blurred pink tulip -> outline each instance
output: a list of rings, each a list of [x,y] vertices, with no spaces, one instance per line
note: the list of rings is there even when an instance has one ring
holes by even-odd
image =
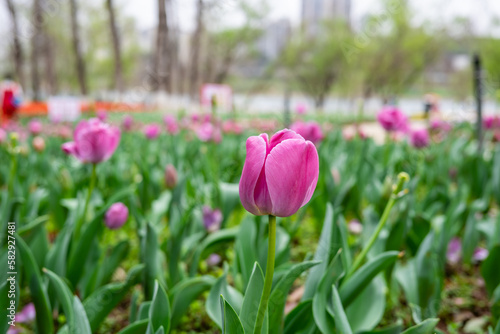
[[[487,249],[479,247],[478,247],[474,250],[473,257],[474,261],[479,262],[484,260],[488,257],[489,253],[489,252]]]
[[[168,164],[165,169],[165,184],[168,189],[174,189],[177,184],[178,180],[178,176],[176,168],[171,164]]]
[[[159,125],[157,124],[148,124],[150,125],[146,125],[144,129],[144,133],[147,139],[152,140],[157,138],[160,134],[161,133],[161,129]]]
[[[500,118],[499,116],[491,115],[486,115],[483,119],[483,126],[486,130],[490,130],[496,128],[500,128]]]
[[[35,151],[39,152],[43,152],[45,149],[45,142],[43,138],[39,136],[35,136],[32,141],[32,145],[35,150]]]
[[[411,132],[410,137],[410,144],[416,148],[423,148],[428,146],[430,141],[429,132],[425,129],[418,129],[420,130],[415,130]]]
[[[36,312],[35,307],[33,303],[28,303],[22,310],[16,314],[15,319],[16,322],[23,323],[28,323],[34,321],[36,317]]]
[[[307,112],[307,106],[303,103],[298,103],[296,106],[296,110],[297,114],[302,115],[306,114]]]
[[[84,163],[91,163],[95,164],[109,159],[115,151],[118,146],[120,140],[121,134],[119,129],[108,124],[104,123],[97,119],[93,118],[93,119],[81,121],[77,126],[74,132],[74,141],[65,143],[62,146],[62,150],[67,154],[73,155]]]
[[[213,209],[213,210],[208,206],[204,206],[202,210],[203,214],[203,223],[205,227],[208,232],[214,232],[220,229],[220,228],[223,218],[222,212],[218,209]]]
[[[177,120],[171,115],[166,115],[164,118],[164,122],[166,126],[168,134],[175,135],[179,132],[179,126]]]
[[[96,114],[97,118],[102,122],[106,122],[108,117],[106,110],[102,109],[101,109],[96,112]]]
[[[201,125],[196,129],[196,133],[199,139],[204,142],[212,141],[218,143],[222,142],[222,136],[221,132],[219,128],[210,123],[205,123]]]
[[[456,237],[455,237],[449,242],[446,256],[449,263],[453,264],[458,263],[461,257],[462,247],[462,245],[460,239]]]
[[[33,135],[38,135],[42,132],[43,126],[43,124],[38,120],[33,120],[29,122],[28,126],[29,132]]]
[[[310,141],[315,145],[319,143],[324,137],[321,127],[318,123],[313,121],[307,122],[297,121],[291,125],[291,130],[295,131],[296,133],[300,135],[306,140]]]
[[[126,115],[123,119],[122,124],[124,130],[127,131],[131,131],[134,123],[133,119],[130,115]]]
[[[406,116],[401,110],[394,106],[384,106],[377,116],[378,121],[383,128],[387,131],[392,132],[397,131],[406,132],[408,128],[408,121]]]
[[[232,133],[233,134],[240,134],[243,132],[243,128],[235,121],[231,120],[228,120],[224,122],[222,126],[223,132],[228,134]]]
[[[267,134],[249,137],[246,143],[247,154],[239,186],[240,199],[246,210],[255,215],[272,215],[282,217],[291,216],[311,199],[317,184],[319,173],[319,158],[316,148],[312,142],[306,141],[303,137],[291,130],[285,129],[278,132],[269,140]]]
[[[105,214],[105,225],[110,229],[117,229],[123,226],[126,222],[128,218],[129,212],[127,207],[121,202],[116,203],[112,204]]]
[[[446,133],[450,131],[451,131],[452,127],[451,124],[445,121],[437,119],[435,119],[431,121],[430,125],[430,129],[433,131],[438,132],[442,132]]]

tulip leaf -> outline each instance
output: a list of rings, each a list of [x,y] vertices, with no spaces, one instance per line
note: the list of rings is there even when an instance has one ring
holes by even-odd
[[[338,241],[339,235],[336,224],[334,224],[334,211],[332,205],[328,202],[323,227],[314,258],[315,261],[323,261],[318,265],[311,269],[306,281],[304,294],[302,300],[312,299],[317,289],[320,280],[323,274],[326,270],[330,261],[337,253],[340,243]]]
[[[149,319],[149,313],[151,306],[152,301],[147,301],[142,303],[141,302],[138,313],[138,319],[136,320],[140,321],[145,319]]]
[[[313,329],[316,327],[314,321],[312,310],[312,300],[306,300],[297,305],[285,318],[284,334],[289,334],[304,333],[306,329]],[[308,331],[305,333],[315,333],[312,331]]]
[[[133,323],[121,330],[118,334],[142,334],[146,333],[149,323],[149,319],[143,319],[145,320],[138,321]]]
[[[335,321],[335,325],[337,329],[337,333],[344,334],[353,334],[348,320],[343,307],[339,294],[335,285],[335,283],[332,287],[332,292],[333,312]],[[313,306],[314,308],[314,303]]]
[[[221,294],[220,296],[220,305],[221,319],[222,327],[221,325],[222,334],[245,334],[242,324],[235,311],[232,307],[225,299]]]
[[[274,306],[269,308],[269,333],[281,333],[284,323],[284,318],[283,320],[285,306],[288,295],[291,288],[296,279],[305,271],[321,263],[320,261],[308,261],[292,266],[278,282],[272,291],[270,297],[270,303]]]
[[[209,235],[199,246],[196,250],[191,263],[190,272],[190,276],[195,276],[198,268],[199,262],[201,257],[206,254],[208,250],[216,245],[232,241],[235,239],[239,229],[237,226],[233,228],[221,230]]]
[[[239,183],[230,183],[220,182],[219,185],[222,203],[222,210],[223,218],[222,227],[225,227],[225,223],[236,206],[240,203],[239,190]]]
[[[342,282],[339,293],[343,304],[346,308],[362,293],[363,289],[367,287],[370,281],[379,273],[384,270],[396,261],[400,253],[396,251],[391,251],[380,254],[358,269],[346,282]]]
[[[335,330],[335,324],[332,317],[327,313],[327,303],[331,293],[332,285],[336,284],[339,279],[344,273],[343,267],[340,258],[341,250],[339,250],[337,254],[330,263],[326,271],[318,285],[317,290],[314,296],[312,304],[313,316],[317,326],[323,334],[333,333]]]
[[[396,324],[377,330],[367,331],[361,332],[358,334],[399,334],[403,331],[403,327],[401,322],[399,320]]]
[[[227,271],[220,277],[219,277],[210,290],[209,295],[206,301],[206,309],[207,313],[212,320],[222,329],[221,316],[220,300],[220,295],[223,295],[225,299],[229,302],[237,313],[238,314],[240,313],[243,300],[241,293],[227,283]]]
[[[31,251],[28,246],[20,236],[15,235],[16,244],[20,257],[22,261],[26,280],[29,284],[31,295],[36,311],[36,320],[37,328],[40,333],[52,333],[54,332],[51,307],[46,289],[38,266]]]
[[[212,287],[216,280],[210,276],[203,276],[201,277],[189,278],[182,281],[172,288],[171,292],[172,304],[172,320],[171,327],[174,329],[178,322],[185,314],[189,308],[190,304],[200,296],[204,292]]]
[[[245,292],[241,309],[240,313],[240,317],[245,333],[253,333],[257,316],[260,301],[264,285],[264,276],[261,268],[257,261],[255,262],[253,270],[250,279],[249,283]]]
[[[240,225],[239,231],[235,245],[239,268],[240,270],[244,286],[246,288],[250,278],[255,261],[259,261],[257,253],[258,249],[256,244],[257,234],[256,223],[249,215]]]
[[[409,328],[409,329],[405,330],[402,334],[430,334],[434,333],[434,330],[439,321],[439,319],[435,319],[431,318],[425,320],[419,324]]]
[[[148,334],[152,334],[157,332],[161,326],[168,333],[170,329],[171,319],[170,303],[167,295],[165,291],[161,285],[155,279],[154,292],[153,297],[149,311],[149,325],[146,332]]]
[[[99,326],[106,317],[123,299],[134,285],[138,283],[144,270],[144,265],[137,265],[129,271],[127,278],[124,282],[116,283],[111,283],[100,288],[93,292],[89,297],[84,300],[83,304],[88,317],[92,332],[98,331]]]
[[[149,221],[155,226],[161,221],[162,217],[166,215],[170,205],[172,197],[172,194],[170,190],[166,190],[157,199],[152,202],[151,207],[151,212]]]
[[[57,297],[60,302],[67,320],[67,331],[70,333],[78,333],[80,334],[91,333],[90,325],[84,308],[77,296],[73,295],[70,289],[67,285],[58,275],[47,269],[43,269],[45,273],[54,287]]]
[[[481,266],[481,273],[485,281],[487,291],[490,296],[492,296],[495,289],[499,286],[500,282],[500,276],[498,273],[498,265],[500,262],[500,245],[497,245],[491,249],[488,256],[484,261]]]
[[[130,248],[130,244],[128,240],[123,240],[116,245],[111,251],[110,255],[104,258],[104,260],[100,266],[97,277],[97,280],[94,287],[92,291],[96,289],[104,284],[108,283],[111,279],[113,274],[116,270],[120,264],[127,256]]]

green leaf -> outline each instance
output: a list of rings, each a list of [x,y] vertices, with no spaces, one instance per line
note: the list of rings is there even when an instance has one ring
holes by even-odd
[[[232,287],[228,285],[226,278],[227,278],[227,271],[221,277],[220,276],[210,290],[209,295],[206,301],[206,309],[207,313],[212,320],[222,329],[221,316],[220,299],[220,295],[223,295],[225,299],[227,299],[234,308],[237,313],[240,313],[241,308],[243,300],[243,298],[240,292]]]
[[[155,226],[160,222],[162,217],[165,216],[169,208],[172,197],[172,194],[170,190],[166,190],[154,201],[152,202],[151,207],[151,212],[149,221]]]
[[[141,251],[144,252],[142,259],[146,266],[145,269],[145,275],[144,290],[147,301],[148,300],[152,299],[153,294],[154,290],[155,280],[162,278],[161,274],[162,270],[159,267],[160,259],[159,254],[160,250],[159,249],[157,232],[155,228],[151,223],[146,223],[146,235],[142,238]]]
[[[253,218],[247,217],[240,225],[235,247],[236,253],[244,288],[246,287],[249,281],[255,261],[258,261],[258,248],[256,247],[257,231],[256,224]]]
[[[347,281],[343,282],[339,291],[343,305],[347,308],[368,285],[371,280],[379,273],[384,270],[396,261],[400,253],[396,251],[391,251],[380,254],[364,265],[351,276]]]
[[[142,334],[146,333],[149,324],[149,320],[147,319],[143,319],[145,320],[138,321],[133,323],[121,330],[118,334]]]
[[[269,308],[269,333],[278,333],[282,332],[284,321],[284,310],[289,292],[297,278],[305,271],[321,263],[320,261],[308,261],[292,266],[278,282],[272,291],[270,297],[270,304],[274,306]]]
[[[190,272],[190,276],[195,276],[197,271],[200,259],[209,249],[217,245],[228,242],[233,241],[238,233],[239,228],[237,227],[228,229],[224,229],[211,234],[203,241],[197,249],[194,255],[191,263]]]
[[[125,297],[130,289],[139,282],[145,266],[141,264],[132,268],[128,274],[127,278],[124,282],[116,283],[111,283],[100,288],[93,292],[89,297],[85,299],[83,303],[89,322],[92,332],[98,331],[99,326],[106,317]]]
[[[439,319],[431,318],[426,320],[415,326],[411,327],[403,332],[402,334],[430,334],[434,333],[434,330],[439,321]]]
[[[306,300],[297,305],[286,317],[285,320],[284,334],[291,334],[304,333],[304,330],[312,328],[315,328],[314,320],[312,312],[312,300]]]
[[[401,322],[398,323],[378,330],[366,331],[358,333],[360,334],[399,334],[401,333],[403,328]]]
[[[155,333],[162,326],[168,334],[170,327],[171,320],[170,303],[168,297],[165,291],[156,279],[154,289],[154,293],[149,312],[149,318],[150,322],[146,333]]]
[[[340,249],[329,265],[319,284],[312,303],[313,316],[317,326],[323,334],[333,333],[335,330],[335,324],[333,320],[327,312],[327,305],[328,299],[331,293],[331,288],[339,279],[344,272],[340,258],[341,251]]]
[[[337,239],[338,235],[337,227],[334,223],[334,213],[332,205],[328,202],[323,226],[319,242],[314,257],[314,261],[322,261],[320,264],[312,269],[309,274],[306,281],[304,294],[302,300],[312,299],[315,293],[320,280],[327,267],[330,262],[330,259],[334,257],[340,247]]]
[[[30,288],[31,295],[36,311],[36,320],[37,328],[40,333],[53,333],[54,331],[51,306],[50,305],[48,295],[40,273],[40,270],[36,263],[33,255],[28,246],[20,236],[16,235],[16,245],[20,255],[23,264],[25,276]]]
[[[44,268],[45,273],[54,287],[58,298],[60,302],[67,320],[67,324],[69,333],[78,333],[80,334],[91,333],[91,330],[89,322],[83,306],[77,296],[74,297],[70,289],[58,275],[49,270]]]
[[[116,270],[120,264],[127,256],[130,248],[130,244],[127,240],[123,240],[116,245],[112,250],[110,255],[106,257],[102,263],[98,272],[97,281],[95,285],[94,290],[104,284],[108,283],[111,279],[113,274]]]
[[[174,328],[187,311],[191,303],[199,297],[204,292],[212,287],[216,280],[210,276],[199,277],[186,279],[180,282],[171,290],[172,302],[172,320],[171,327]]]
[[[257,261],[254,266],[244,297],[240,313],[240,317],[245,333],[253,333],[258,312],[261,297],[264,285],[264,276],[261,268]]]
[[[339,294],[335,285],[332,285],[332,294],[333,310],[335,322],[335,325],[337,329],[337,333],[342,334],[352,334],[352,331],[350,327],[349,322],[345,313]]]
[[[485,281],[487,290],[489,295],[492,296],[494,291],[500,283],[500,276],[498,273],[498,265],[500,262],[500,244],[491,249],[488,256],[484,261],[481,266],[481,273]]]
[[[245,334],[242,324],[235,311],[231,306],[224,298],[221,294],[220,297],[220,301],[221,317],[222,325],[221,330],[222,328],[222,334]]]

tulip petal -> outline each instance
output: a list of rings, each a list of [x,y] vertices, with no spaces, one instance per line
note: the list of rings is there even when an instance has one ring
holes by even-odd
[[[243,169],[241,179],[239,185],[239,192],[242,205],[244,206],[246,210],[255,215],[261,215],[263,214],[256,205],[255,200],[255,191],[259,177],[264,168],[268,147],[268,138],[266,134],[258,136],[253,136],[248,138],[246,144],[247,155]]]
[[[273,205],[272,214],[281,217],[286,217],[293,214],[310,200],[315,189],[317,183],[319,172],[319,159],[316,149],[312,143],[303,139],[289,139],[283,141],[274,148],[267,157],[265,168],[268,189]]]
[[[67,142],[62,144],[61,148],[64,153],[68,155],[76,155],[76,146],[75,142]]]
[[[271,140],[270,145],[271,150],[279,144],[284,141],[288,139],[300,139],[304,140],[304,138],[300,135],[294,131],[287,129],[283,129],[272,136]]]

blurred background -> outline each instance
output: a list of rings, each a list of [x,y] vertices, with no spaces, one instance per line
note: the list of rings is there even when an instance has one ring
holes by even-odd
[[[500,94],[500,2],[496,0],[292,0],[285,1],[249,0],[3,0],[0,6],[0,77],[12,76],[23,88],[23,112],[36,113],[45,108],[43,102],[54,96],[75,96],[84,100],[110,102],[110,109],[196,110],[202,102],[201,89],[207,83],[228,85],[231,90],[228,109],[246,112],[272,112],[282,110],[285,104],[331,113],[345,114],[354,113],[363,104],[367,115],[375,113],[385,103],[398,104],[407,114],[423,113],[425,102],[431,95],[442,112],[452,117],[465,117],[474,110],[472,60],[473,54],[479,53],[483,66],[484,112],[494,114]]]

